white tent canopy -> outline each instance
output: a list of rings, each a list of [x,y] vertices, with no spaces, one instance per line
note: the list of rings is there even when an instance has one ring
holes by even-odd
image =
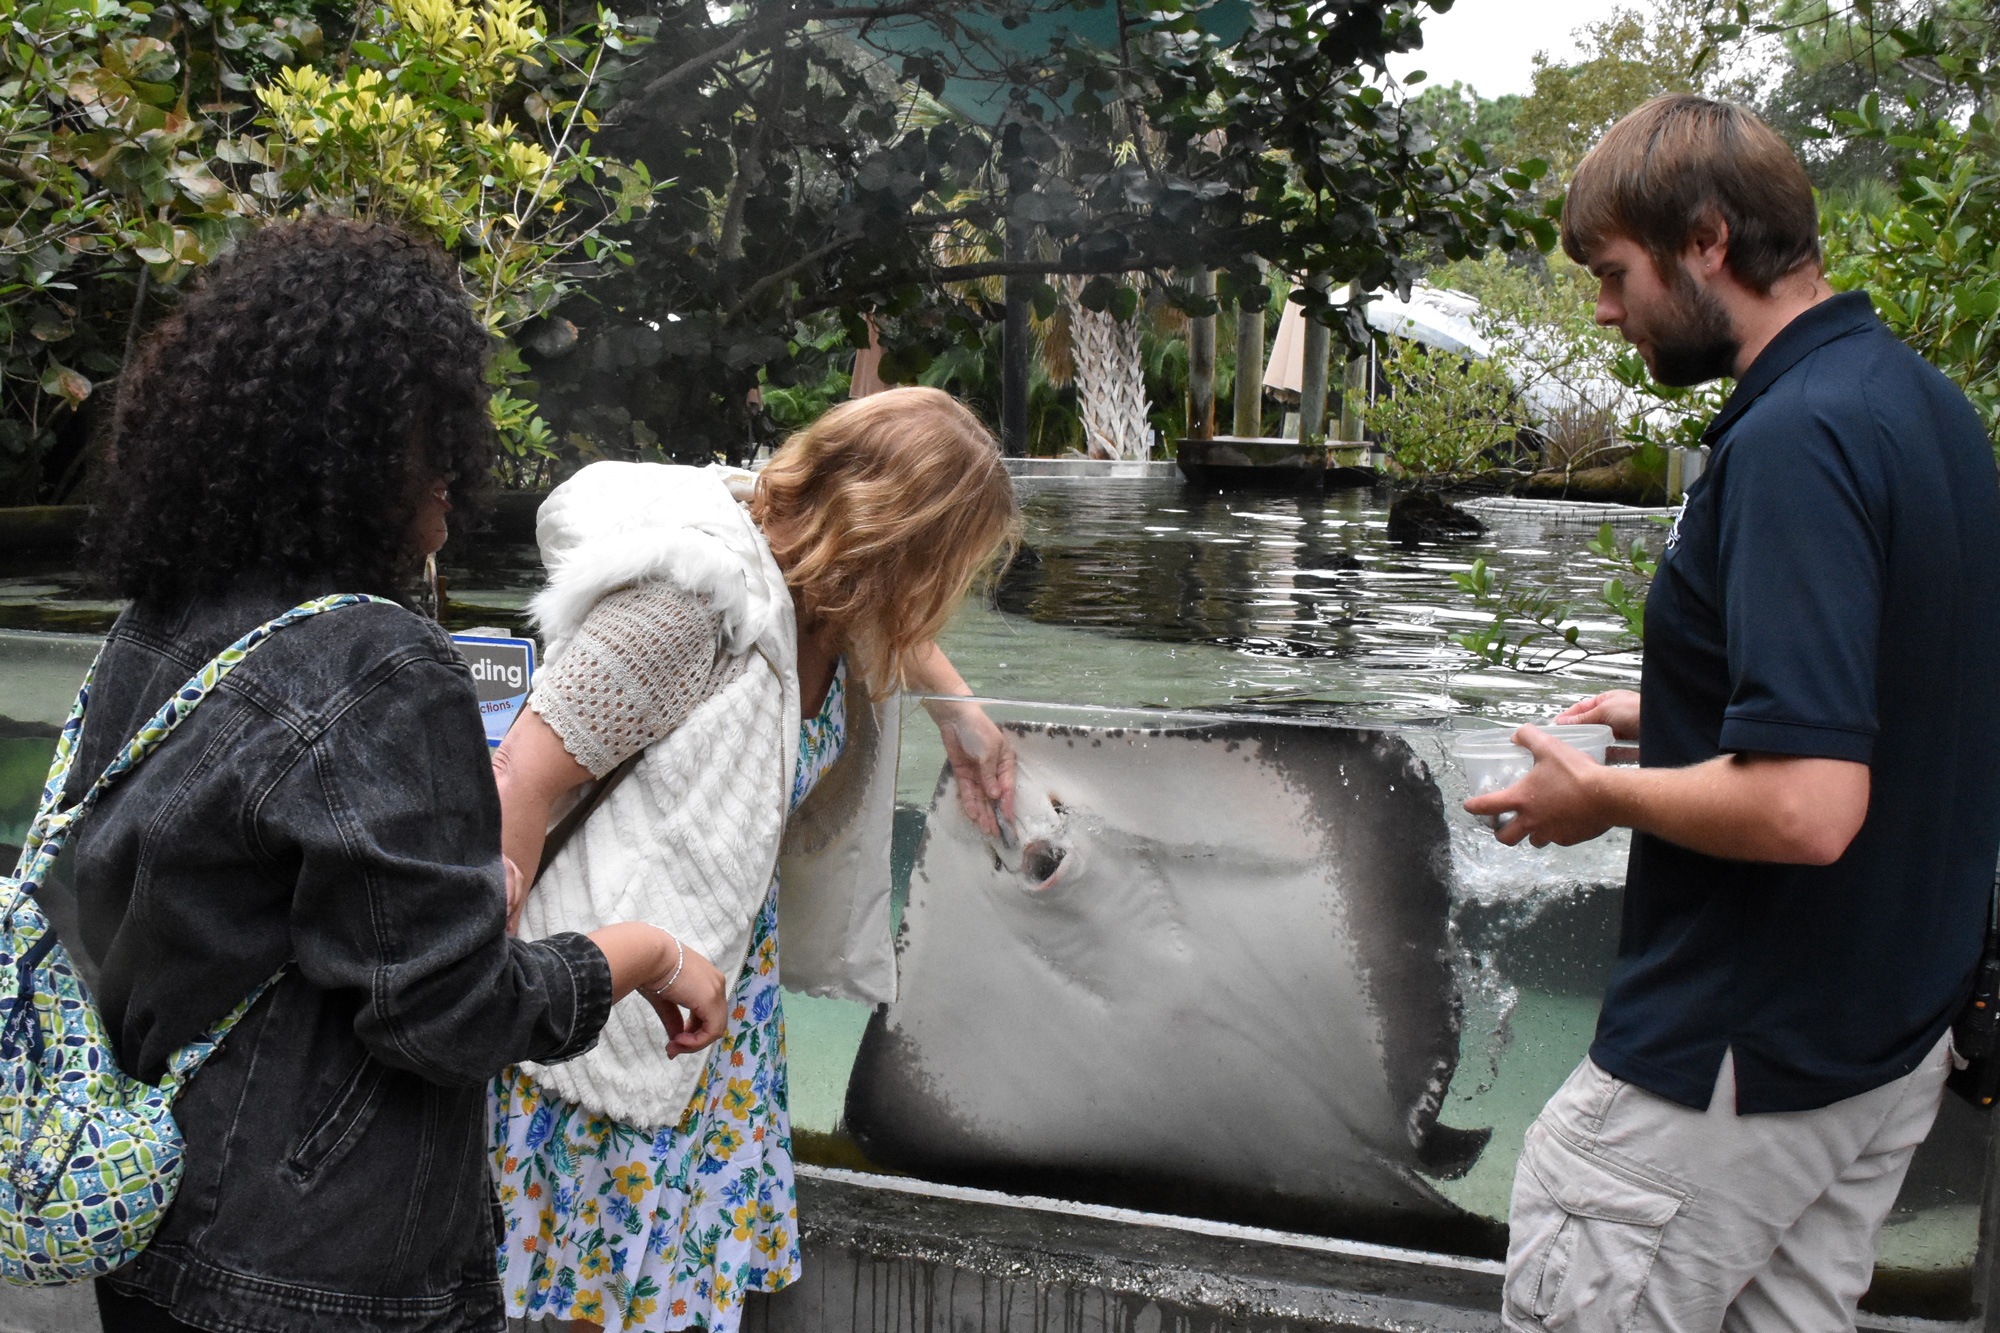
[[[1412,340],[1438,351],[1475,360],[1498,360],[1534,420],[1540,422],[1572,410],[1584,403],[1615,404],[1623,414],[1645,410],[1635,394],[1612,375],[1608,367],[1570,365],[1559,378],[1539,368],[1552,358],[1540,354],[1545,335],[1536,330],[1481,321],[1481,304],[1468,293],[1421,284],[1414,285],[1407,302],[1390,293],[1372,297],[1364,311],[1369,327],[1387,336]],[[1265,373],[1265,386],[1301,392],[1305,317],[1299,304],[1286,302]],[[1347,300],[1347,288],[1334,290],[1330,299],[1337,303]]]
[[[1412,339],[1439,350],[1483,360],[1491,353],[1486,339],[1473,324],[1480,303],[1464,293],[1417,284],[1406,302],[1391,293],[1374,297],[1366,307],[1365,316],[1370,327],[1389,336]],[[1286,302],[1267,365],[1264,382],[1268,386],[1298,393],[1302,388],[1304,313],[1299,304]],[[1335,290],[1329,298],[1336,303],[1344,302],[1349,294],[1345,287]]]

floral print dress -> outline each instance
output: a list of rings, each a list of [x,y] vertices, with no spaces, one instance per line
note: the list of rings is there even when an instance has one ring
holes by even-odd
[[[501,1073],[494,1085],[490,1146],[506,1228],[499,1251],[500,1276],[510,1316],[585,1320],[621,1330],[705,1329],[712,1333],[736,1333],[747,1291],[776,1291],[797,1279],[800,1269],[778,968],[777,876],[755,922],[725,1036],[710,1049],[702,1075],[679,1124],[653,1132],[638,1130],[558,1099],[514,1067]],[[800,762],[790,800],[794,810],[843,750],[846,738],[844,661],[817,716],[800,724]]]

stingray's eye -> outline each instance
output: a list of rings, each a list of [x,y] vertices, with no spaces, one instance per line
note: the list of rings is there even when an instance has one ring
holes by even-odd
[[[1062,867],[1066,856],[1066,850],[1045,840],[1036,840],[1024,845],[1022,855],[1022,873],[1025,878],[1033,882],[1038,889],[1047,887]]]

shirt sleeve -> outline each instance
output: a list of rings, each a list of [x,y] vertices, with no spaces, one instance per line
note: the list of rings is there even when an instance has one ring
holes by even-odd
[[[377,685],[312,742],[263,803],[257,836],[267,857],[297,867],[290,913],[290,933],[296,968],[315,986],[359,997],[354,1032],[375,1057],[441,1085],[478,1084],[512,1063],[565,1060],[593,1046],[611,1008],[610,966],[592,940],[574,932],[528,943],[506,935],[499,804],[474,688],[465,668],[426,658],[410,661]]]
[[[1885,557],[1866,489],[1831,423],[1808,415],[1786,421],[1786,429],[1734,440],[1719,513],[1718,578],[1724,601],[1730,693],[1719,740],[1721,750],[1870,762],[1877,725],[1876,687]]]
[[[720,617],[695,595],[657,581],[616,591],[597,601],[568,646],[538,675],[529,704],[553,729],[573,758],[600,779],[624,760],[671,733],[713,689],[721,657]]]

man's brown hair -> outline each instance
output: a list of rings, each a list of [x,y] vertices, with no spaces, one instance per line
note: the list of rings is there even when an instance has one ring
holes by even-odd
[[[1622,235],[1646,249],[1665,278],[1705,222],[1719,218],[1728,228],[1726,263],[1739,282],[1766,295],[1774,282],[1806,264],[1820,264],[1816,205],[1809,179],[1788,145],[1753,113],[1736,105],[1688,95],[1667,95],[1649,101],[1613,125],[1576,168],[1563,211],[1561,238],[1564,251],[1581,265],[1603,243]]]

